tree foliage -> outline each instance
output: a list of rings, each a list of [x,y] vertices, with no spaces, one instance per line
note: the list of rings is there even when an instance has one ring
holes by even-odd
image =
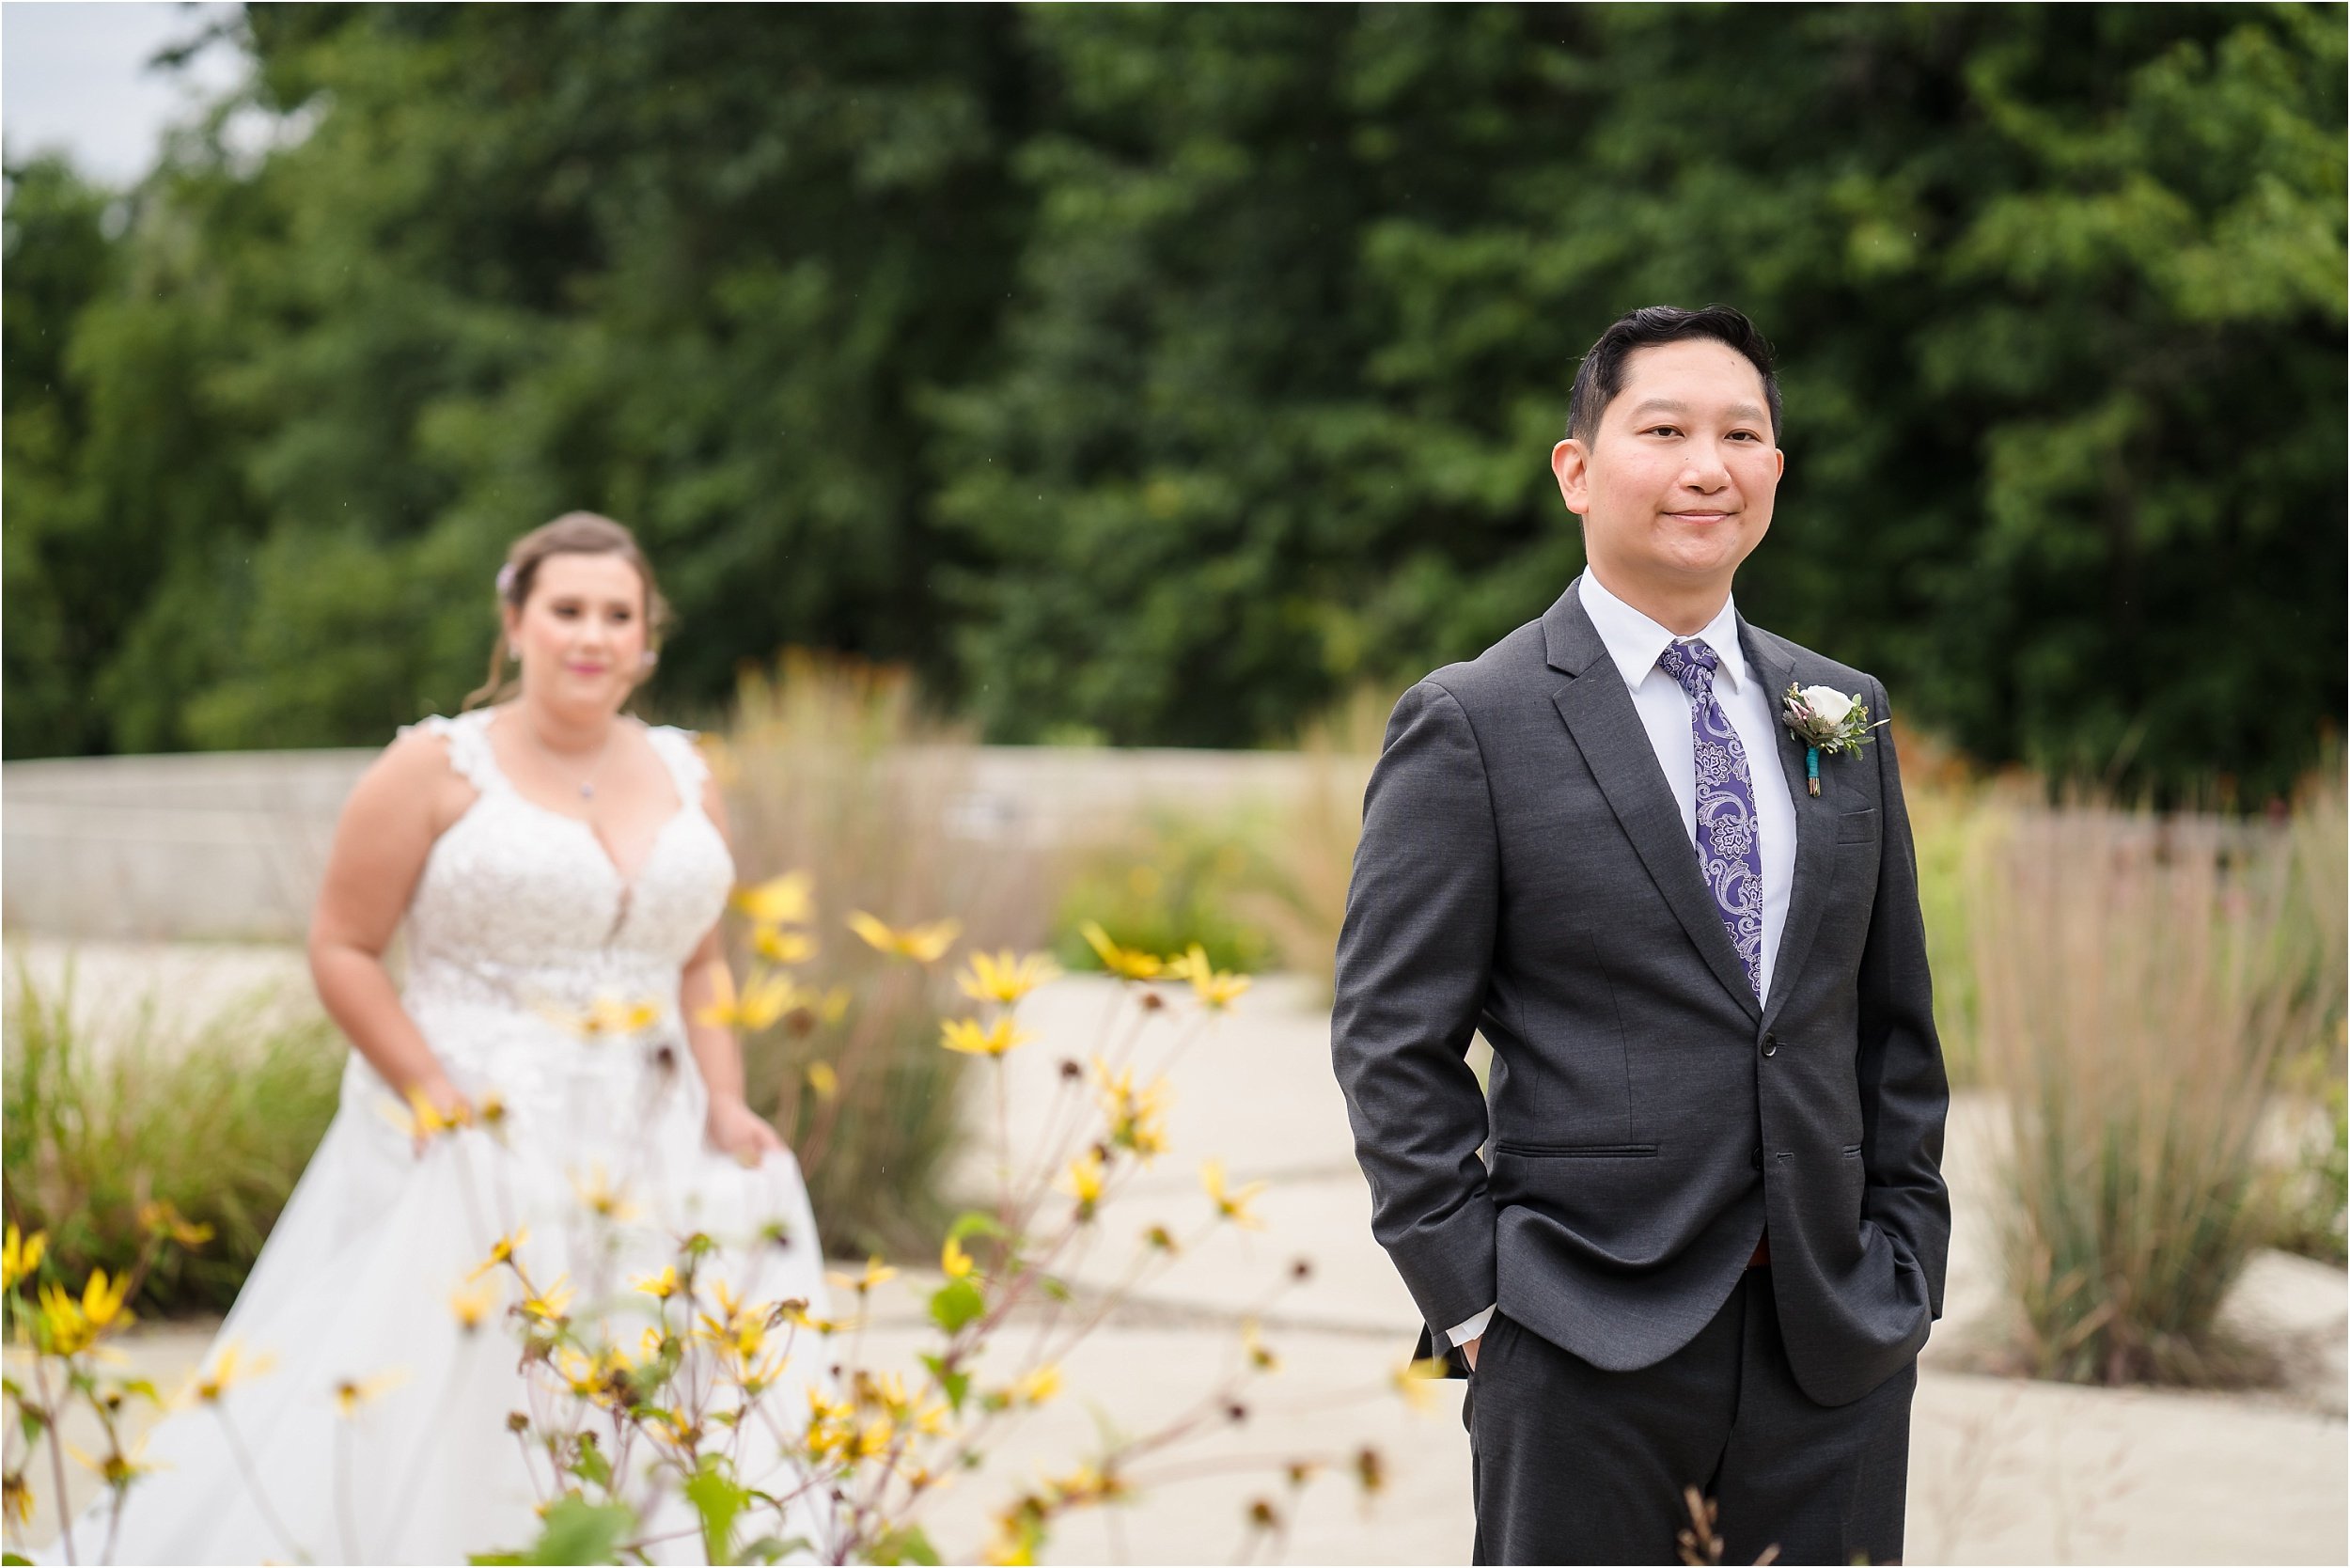
[[[254,8],[252,102],[306,132],[253,156],[219,127],[187,137],[109,229],[106,202],[53,164],[10,168],[8,233],[8,751],[368,742],[478,680],[492,569],[511,535],[568,506],[597,507],[640,527],[683,615],[658,696],[689,706],[721,700],[738,665],[792,642],[907,659],[998,737],[1241,745],[1283,737],[1341,693],[1473,652],[1553,599],[1581,558],[1545,468],[1577,354],[1620,310],[1654,301],[1737,303],[1780,347],[1790,464],[1773,536],[1742,572],[1740,604],[1755,619],[1885,676],[1905,713],[1987,759],[2266,792],[2305,764],[2343,705],[2343,9],[2340,7],[1400,7]]]

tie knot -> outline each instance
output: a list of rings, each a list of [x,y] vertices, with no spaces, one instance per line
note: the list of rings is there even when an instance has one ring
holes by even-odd
[[[1656,662],[1693,698],[1700,698],[1710,690],[1714,675],[1719,665],[1719,656],[1702,638],[1695,638],[1687,641],[1668,643]]]

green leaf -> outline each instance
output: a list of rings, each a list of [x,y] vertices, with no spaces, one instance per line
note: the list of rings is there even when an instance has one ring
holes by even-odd
[[[557,1499],[548,1510],[538,1538],[520,1554],[488,1554],[470,1559],[477,1563],[566,1564],[603,1564],[616,1562],[619,1545],[635,1529],[636,1518],[633,1510],[622,1502],[593,1502],[573,1494]]]
[[[683,1494],[700,1516],[708,1560],[714,1564],[734,1561],[732,1538],[735,1522],[749,1500],[749,1492],[731,1476],[729,1464],[720,1455],[705,1455],[697,1473],[685,1483]]]
[[[971,1385],[969,1372],[948,1370],[942,1356],[924,1353],[919,1358],[931,1372],[955,1412],[961,1413]]]
[[[982,1316],[985,1311],[984,1298],[976,1285],[966,1278],[951,1280],[932,1296],[929,1306],[931,1316],[949,1334],[959,1331],[962,1327]]]
[[[870,1560],[877,1564],[919,1564],[931,1568],[937,1568],[942,1560],[920,1526],[910,1525],[888,1532],[876,1539],[872,1546]]]
[[[976,1234],[1002,1237],[1008,1234],[1005,1227],[994,1216],[979,1211],[967,1211],[957,1216],[947,1233],[949,1239],[960,1241]]]
[[[570,1469],[572,1474],[607,1493],[611,1490],[612,1473],[609,1462],[594,1440],[592,1434],[583,1434]]]

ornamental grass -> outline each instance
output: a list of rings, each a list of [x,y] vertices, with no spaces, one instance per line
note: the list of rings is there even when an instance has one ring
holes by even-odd
[[[957,1091],[964,1058],[938,1049],[938,1012],[952,997],[944,977],[919,964],[895,964],[847,928],[852,915],[910,929],[925,911],[954,910],[952,936],[987,949],[1036,946],[1049,922],[1049,865],[1033,849],[958,835],[956,804],[969,792],[976,749],[967,731],[925,713],[903,669],[791,652],[774,670],[744,675],[724,741],[710,748],[727,800],[737,864],[798,867],[807,879],[806,920],[767,954],[756,945],[776,923],[751,920],[738,933],[731,958],[741,975],[788,953],[791,988],[775,1012],[740,1027],[749,1104],[773,1120],[801,1161],[826,1244],[854,1254],[927,1255],[946,1212],[940,1190],[963,1136]]]
[[[2308,888],[2329,873],[2310,857],[2339,853],[2323,831],[2191,814],[2163,816],[2080,799],[2057,807],[2012,807],[1974,857],[1969,930],[1977,1033],[1986,1074],[2007,1098],[2012,1131],[2000,1248],[2026,1370],[2044,1377],[2092,1383],[2229,1384],[2259,1375],[2261,1357],[2225,1333],[2219,1309],[2273,1224],[2261,1145],[2280,1062],[2326,1040],[2341,1005],[2340,941],[2329,963],[2305,943]],[[2340,810],[2338,792],[2303,809]]]
[[[45,981],[20,962],[11,980],[5,1011],[5,1187],[8,1217],[25,1229],[46,1231],[52,1260],[77,1277],[100,1268],[121,1278],[152,1250],[142,1207],[166,1203],[214,1233],[202,1250],[166,1249],[141,1271],[134,1305],[151,1316],[226,1310],[335,1112],[345,1054],[329,1022],[312,1012],[290,1016],[275,990],[254,992],[191,1027],[174,1024],[166,998],[149,995],[99,1039],[77,1002],[74,971]]]

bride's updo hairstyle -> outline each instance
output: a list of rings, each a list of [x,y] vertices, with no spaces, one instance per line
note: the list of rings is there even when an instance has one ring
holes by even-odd
[[[607,517],[586,511],[572,511],[536,528],[515,540],[495,579],[499,607],[519,610],[528,602],[540,565],[551,557],[568,554],[619,556],[634,568],[643,587],[647,651],[655,651],[672,615],[659,589],[653,570],[630,529]],[[490,656],[487,682],[465,698],[463,709],[504,700],[519,690],[519,679],[509,673],[508,644],[502,619]],[[639,683],[651,673],[650,665],[636,678]]]

